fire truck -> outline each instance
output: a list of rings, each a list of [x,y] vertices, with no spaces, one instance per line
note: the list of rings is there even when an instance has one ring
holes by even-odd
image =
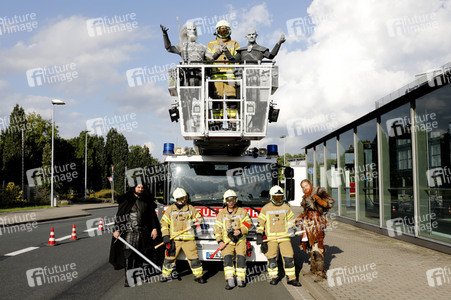
[[[280,167],[277,163],[277,145],[268,145],[264,148],[250,148],[251,140],[258,141],[266,136],[268,123],[277,121],[279,111],[271,99],[278,87],[278,67],[271,61],[255,64],[192,64],[181,64],[169,70],[168,90],[175,101],[169,110],[171,121],[179,122],[182,136],[187,140],[193,140],[193,148],[175,147],[173,143],[165,143],[163,153],[165,157],[163,165],[157,170],[151,170],[148,175],[156,177],[163,192],[158,212],[161,217],[165,209],[173,203],[172,192],[179,187],[185,189],[189,196],[189,201],[203,216],[204,222],[198,226],[195,234],[200,260],[222,260],[220,251],[212,258],[209,258],[218,248],[213,232],[217,214],[223,207],[223,193],[230,188],[237,193],[239,206],[247,210],[252,220],[253,225],[247,237],[248,242],[248,261],[262,262],[267,260],[255,243],[258,213],[269,200],[269,191],[272,186],[278,184]],[[233,68],[235,79],[211,79],[215,68]],[[286,200],[292,200],[292,189],[287,189]],[[228,85],[223,91],[217,88],[221,85]]]

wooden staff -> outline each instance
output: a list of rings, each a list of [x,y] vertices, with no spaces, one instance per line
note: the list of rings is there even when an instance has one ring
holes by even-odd
[[[262,241],[265,242],[272,241],[284,238],[291,237],[293,236],[291,234],[287,234],[285,235],[274,237],[271,238],[271,237],[264,240]],[[300,230],[302,231],[298,231],[293,235],[299,235],[306,231],[304,230]]]
[[[215,251],[215,252],[208,257],[210,259],[214,258],[215,255],[221,250],[220,247]],[[230,241],[230,240],[226,242],[224,247],[224,249],[226,245],[227,246]]]
[[[177,237],[190,230],[191,229],[193,228],[191,226],[183,230],[177,234],[170,238],[170,240],[172,240]],[[155,250],[156,249],[164,244],[164,242],[161,243],[155,246]],[[198,225],[199,223],[197,222],[192,225]]]

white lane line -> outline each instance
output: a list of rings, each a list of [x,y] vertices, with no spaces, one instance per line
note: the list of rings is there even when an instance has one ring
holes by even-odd
[[[98,230],[98,227],[94,227],[83,231],[84,232],[88,232],[96,230]],[[109,226],[114,224],[114,222],[110,222],[110,223],[105,224],[105,226]]]
[[[67,239],[68,239],[72,236],[70,235],[66,235],[68,236],[64,236],[60,238],[54,240],[57,241],[61,241]]]
[[[5,256],[14,256],[27,252],[40,248],[38,247],[30,247],[26,248],[16,251],[3,255]]]

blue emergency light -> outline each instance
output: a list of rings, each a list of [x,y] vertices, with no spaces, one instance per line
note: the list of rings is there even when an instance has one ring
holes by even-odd
[[[278,156],[278,146],[273,144],[271,145],[267,145],[267,155],[270,156]]]
[[[174,153],[174,143],[165,143],[164,146],[163,155],[173,155]]]

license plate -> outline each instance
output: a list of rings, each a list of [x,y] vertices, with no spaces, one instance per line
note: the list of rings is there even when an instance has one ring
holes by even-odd
[[[222,255],[220,250],[218,253],[216,253],[214,257],[210,258],[210,256],[215,252],[206,252],[206,259],[221,258],[222,258]]]

